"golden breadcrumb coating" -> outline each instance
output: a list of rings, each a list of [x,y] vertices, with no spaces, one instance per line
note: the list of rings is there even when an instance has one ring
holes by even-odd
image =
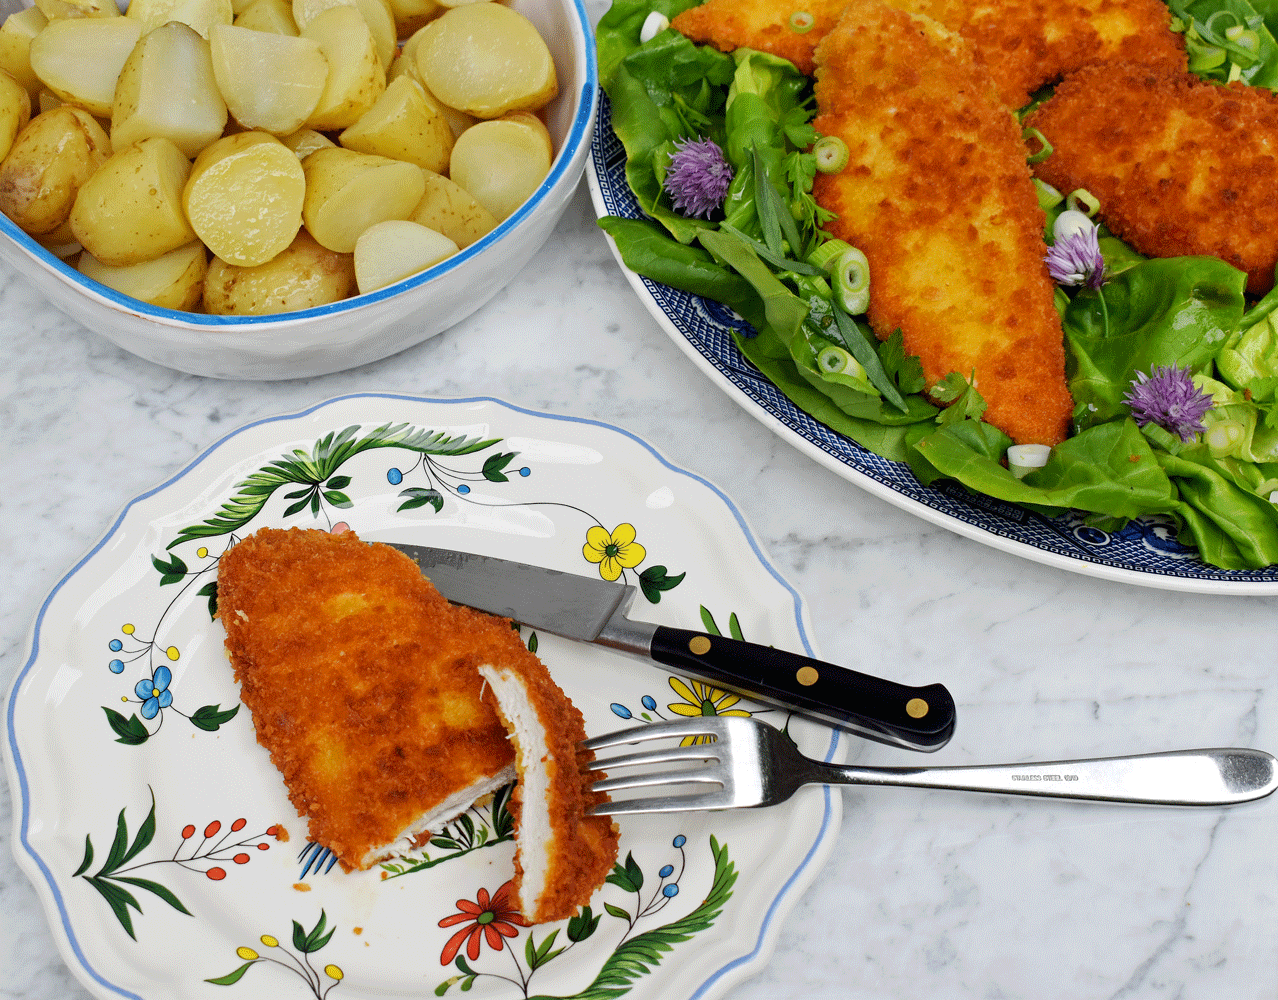
[[[297,813],[308,818],[310,838],[333,851],[347,869],[372,867],[369,851],[394,843],[413,822],[452,795],[512,767],[515,755],[489,693],[485,698],[476,663],[517,664],[533,659],[508,621],[448,604],[410,558],[387,546],[366,544],[352,532],[334,535],[321,530],[267,529],[240,541],[221,556],[218,573],[218,615],[227,630],[226,645],[259,741],[280,771]]]
[[[843,138],[849,148],[849,164],[837,174],[818,174],[814,187],[816,201],[839,216],[827,229],[865,252],[871,271],[869,322],[881,339],[901,328],[906,351],[919,356],[929,388],[952,371],[974,378],[987,405],[985,419],[1020,443],[1057,444],[1067,433],[1073,404],[1065,383],[1063,336],[1045,263],[1044,220],[1025,158],[1027,153],[1013,116],[995,100],[986,78],[973,64],[961,38],[930,19],[896,10],[877,0],[851,0],[841,21],[816,51],[817,130]]]
[[[1186,68],[1182,36],[1170,30],[1171,13],[1163,0],[997,0],[983,3],[970,0],[888,0],[889,6],[930,17],[961,35],[969,43],[975,63],[989,73],[1000,99],[1012,109],[1026,105],[1032,92],[1083,66],[1101,62],[1128,61],[1176,69]],[[814,49],[837,22],[847,0],[710,0],[673,18],[672,26],[694,41],[709,44],[722,51],[748,46],[791,60],[802,73],[812,75]],[[813,28],[801,34],[790,28],[790,17],[800,10],[813,17]]]
[[[1278,256],[1278,229],[1272,224],[1278,200],[1278,96],[1266,88],[1208,83],[1192,74],[1125,65],[1101,70],[1085,69],[1069,77],[1027,121],[1054,145],[1054,152],[1034,168],[1038,176],[1065,193],[1083,187],[1100,200],[1102,220],[1116,234],[1146,256],[1211,255],[1248,272],[1247,291],[1258,294],[1272,288]]]
[[[499,710],[516,741],[520,779],[508,805],[517,822],[516,887],[522,914],[535,924],[570,918],[601,886],[617,860],[619,831],[610,817],[586,815],[592,806],[610,800],[606,794],[594,791],[589,784],[605,775],[584,770],[585,765],[594,760],[595,754],[578,746],[586,737],[582,715],[554,681],[543,664],[535,658],[501,668],[480,668],[497,690]],[[530,849],[548,852],[545,887],[537,899],[526,898],[524,859]],[[545,810],[543,829],[550,832],[549,845],[527,845],[525,818],[533,808]],[[542,732],[547,753],[537,760],[517,740],[521,722]],[[529,769],[545,768],[548,790],[542,802],[531,801],[527,793]]]

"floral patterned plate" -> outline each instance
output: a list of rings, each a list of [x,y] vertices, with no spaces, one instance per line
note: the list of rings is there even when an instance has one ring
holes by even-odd
[[[1176,542],[1173,525],[1162,519],[1134,520],[1118,532],[1102,531],[1072,514],[1049,518],[1001,500],[971,493],[952,481],[924,487],[904,463],[890,461],[868,451],[800,410],[736,349],[732,332],[751,329],[735,313],[712,301],[644,278],[627,269],[613,246],[613,252],[644,306],[668,335],[720,389],[781,438],[843,478],[898,507],[924,519],[999,550],[1062,569],[1109,580],[1169,590],[1225,594],[1278,594],[1278,565],[1251,571],[1226,571],[1204,564],[1194,551]],[[597,214],[630,218],[645,217],[625,179],[625,150],[612,128],[609,99],[602,91],[586,179]]]
[[[602,423],[530,412],[495,400],[358,395],[246,426],[221,440],[173,478],[128,504],[102,538],[47,596],[32,628],[29,654],[7,698],[5,754],[15,798],[15,853],[36,886],[68,965],[97,996],[246,1000],[363,997],[714,997],[761,966],[772,949],[781,921],[828,856],[840,821],[840,798],[816,787],[768,810],[626,819],[618,864],[590,904],[569,922],[529,927],[511,907],[512,835],[506,789],[442,830],[419,852],[367,872],[346,874],[306,834],[240,703],[215,612],[217,558],[238,539],[262,526],[307,526],[480,552],[638,584],[642,616],[661,623],[728,633],[812,654],[802,599],[770,566],[734,504],[707,481],[671,465],[639,438]],[[761,715],[790,734],[812,757],[843,758],[847,742],[823,726],[749,703],[612,651],[524,631],[525,637],[583,713],[590,733],[705,712]]]

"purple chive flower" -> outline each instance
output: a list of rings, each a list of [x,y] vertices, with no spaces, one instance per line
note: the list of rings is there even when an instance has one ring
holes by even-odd
[[[1183,442],[1188,442],[1205,430],[1202,418],[1213,405],[1212,396],[1201,391],[1193,382],[1190,369],[1173,366],[1152,366],[1150,376],[1138,371],[1125,398],[1139,427],[1152,422],[1179,436]]]
[[[1045,257],[1050,276],[1057,284],[1067,286],[1083,286],[1094,289],[1100,287],[1104,282],[1105,261],[1099,247],[1097,227],[1089,224],[1065,232],[1056,238]]]
[[[733,177],[733,171],[720,148],[713,140],[707,138],[692,140],[684,139],[676,141],[663,187],[671,196],[674,209],[684,215],[709,217],[722,203]]]

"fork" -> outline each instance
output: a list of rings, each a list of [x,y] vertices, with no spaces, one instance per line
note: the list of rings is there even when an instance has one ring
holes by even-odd
[[[788,735],[753,718],[716,716],[649,724],[589,739],[581,745],[592,752],[661,739],[700,739],[695,745],[637,751],[590,762],[586,770],[614,772],[635,766],[686,765],[674,768],[603,777],[593,783],[594,790],[608,793],[640,788],[664,791],[693,786],[683,792],[601,803],[592,812],[602,815],[730,809],[773,805],[789,799],[799,788],[809,784],[885,785],[1164,805],[1229,805],[1265,797],[1278,787],[1274,756],[1256,749],[1200,749],[1092,759],[949,767],[879,767],[832,765],[803,756]]]

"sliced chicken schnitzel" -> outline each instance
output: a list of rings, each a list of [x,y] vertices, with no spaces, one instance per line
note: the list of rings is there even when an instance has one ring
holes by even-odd
[[[1101,62],[1128,61],[1181,70],[1187,65],[1181,36],[1170,30],[1171,13],[1161,0],[887,0],[893,8],[930,17],[961,35],[969,43],[974,61],[989,73],[1000,99],[1013,110],[1025,106],[1034,91],[1083,66]],[[709,44],[722,51],[748,46],[791,60],[802,73],[812,75],[814,49],[837,22],[847,0],[710,0],[675,17],[671,26],[694,41]]]
[[[995,98],[985,74],[975,66],[961,37],[928,18],[903,12],[876,0],[851,0],[841,20],[816,50],[817,131],[841,137],[850,151],[847,167],[835,174],[817,174],[813,192],[820,205],[838,214],[828,231],[865,252],[871,270],[870,324],[882,339],[901,329],[907,351],[920,357],[929,388],[952,371],[974,379],[988,407],[984,418],[1019,443],[1056,444],[1066,436],[1073,404],[1065,383],[1063,333],[1053,302],[1054,288],[1044,263],[1043,217],[1025,158],[1026,152],[1016,120]]]
[[[584,774],[580,766],[595,758],[592,752],[577,749],[586,736],[582,716],[551,678],[544,666],[535,659],[478,668],[491,686],[516,747],[520,780],[509,807],[517,820],[516,887],[521,913],[533,923],[566,919],[588,902],[612,869],[618,853],[618,831],[611,818],[585,815],[591,806],[607,800],[606,794],[590,791],[586,783],[601,777],[596,773]]]
[[[1038,176],[1064,192],[1083,187],[1100,200],[1100,215],[1111,230],[1147,256],[1211,255],[1248,272],[1247,290],[1258,295],[1272,287],[1278,258],[1278,231],[1272,224],[1278,202],[1278,97],[1267,88],[1209,83],[1192,74],[1127,65],[1081,71],[1069,77],[1028,121],[1054,145],[1054,152],[1034,168]]]
[[[422,575],[413,560],[389,547],[364,543],[352,532],[264,529],[232,546],[221,558],[218,573],[218,609],[242,699],[252,713],[257,738],[283,776],[292,804],[308,818],[310,838],[332,850],[347,869],[365,869],[388,857],[412,850],[415,838],[455,817],[481,796],[515,779],[515,754],[490,692],[485,697],[478,666],[537,663],[506,620],[450,605]]]

